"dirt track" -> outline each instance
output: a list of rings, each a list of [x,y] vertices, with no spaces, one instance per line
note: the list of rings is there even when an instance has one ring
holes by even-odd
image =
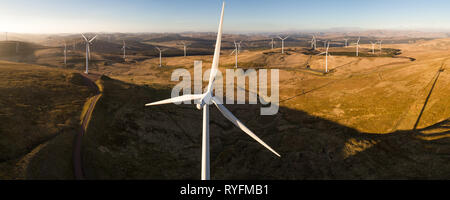
[[[87,74],[82,74],[85,79],[86,82],[89,86],[90,87],[96,91],[96,95],[91,98],[92,100],[86,113],[82,121],[81,128],[80,132],[76,136],[73,148],[73,154],[74,172],[75,178],[78,180],[82,180],[86,177],[84,177],[81,152],[82,140],[82,139],[88,127],[90,119],[96,104],[102,95],[98,87],[95,83],[95,81],[101,76],[93,74],[85,75]]]

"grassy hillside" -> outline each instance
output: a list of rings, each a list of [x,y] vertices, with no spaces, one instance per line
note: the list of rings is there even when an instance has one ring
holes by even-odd
[[[434,179],[449,178],[450,170],[448,138],[430,141],[417,138],[414,131],[395,131],[386,135],[379,135],[368,133],[298,110],[281,107],[279,114],[272,116],[260,116],[254,114],[259,112],[260,105],[227,105],[246,125],[281,154],[283,158],[277,158],[228,122],[215,108],[211,106],[211,148],[212,178],[217,179],[406,179],[417,178]],[[146,103],[170,97],[170,89],[156,85],[140,86],[103,77],[104,95],[98,103],[92,119],[90,127],[84,139],[84,165],[87,178],[94,179],[198,179],[200,170],[201,134],[201,112],[195,109],[194,105],[167,105],[152,107],[143,107]]]
[[[93,93],[85,84],[83,77],[78,73],[38,66],[0,61],[0,121],[3,121],[0,125],[0,179],[11,178],[66,178],[71,175],[71,151],[74,134],[79,130],[80,115],[87,97],[91,96]]]

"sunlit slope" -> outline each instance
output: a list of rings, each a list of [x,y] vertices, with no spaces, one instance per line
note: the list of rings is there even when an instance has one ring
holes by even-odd
[[[288,108],[282,105],[278,114],[273,116],[259,116],[260,105],[226,105],[237,116],[252,130],[281,154],[281,158],[274,156],[226,120],[215,107],[211,107],[211,170],[213,179],[374,179],[447,178],[450,171],[448,138],[441,138],[430,141],[416,137],[415,131],[395,131],[390,134],[370,134],[300,110]],[[160,84],[138,85],[103,77],[102,82],[104,89],[103,97],[97,104],[92,120],[83,142],[84,169],[88,179],[198,179],[200,170],[201,136],[201,112],[196,109],[194,105],[166,105],[155,107],[144,107],[144,104],[170,97],[170,86],[157,86]],[[440,127],[448,126],[448,123],[440,123]]]
[[[441,44],[450,41],[449,39],[442,39],[409,44],[389,44],[383,45],[383,51],[399,50],[401,54],[389,56],[376,51],[373,55],[365,44],[360,50],[365,56],[357,57],[352,53],[348,56],[332,55],[341,52],[352,52],[356,50],[352,46],[345,48],[330,48],[331,55],[328,59],[328,66],[329,74],[324,75],[325,67],[325,57],[314,54],[310,56],[305,48],[286,48],[286,55],[281,55],[281,49],[248,51],[244,49],[239,56],[239,67],[246,69],[258,69],[265,68],[280,69],[280,89],[281,105],[327,119],[369,133],[388,133],[397,130],[407,130],[413,128],[430,91],[432,80],[441,67],[446,67],[449,53]],[[121,80],[138,84],[175,84],[169,81],[171,72],[178,68],[186,68],[193,74],[193,64],[195,60],[202,60],[204,70],[209,68],[211,64],[211,56],[191,56],[187,57],[169,57],[163,58],[163,68],[158,68],[159,58],[146,60],[131,66],[121,65],[101,68],[107,75]],[[439,79],[429,99],[430,103],[425,108],[428,112],[423,112],[418,124],[425,126],[436,123],[449,117],[448,90],[448,71],[444,70],[440,75]],[[233,68],[235,63],[235,56],[229,51],[223,51],[221,58],[221,69],[224,73],[226,68]],[[317,52],[322,52],[324,48],[318,48]],[[429,120],[428,115],[434,116]],[[440,111],[433,111],[439,107]]]
[[[79,130],[80,115],[87,97],[93,93],[85,85],[84,80],[80,74],[70,71],[66,71],[39,66],[15,63],[0,61],[0,122],[0,174],[0,178],[61,178],[65,175],[71,176],[71,151],[74,134]]]

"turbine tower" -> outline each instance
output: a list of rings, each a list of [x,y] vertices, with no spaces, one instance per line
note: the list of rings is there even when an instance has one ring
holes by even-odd
[[[125,61],[126,57],[126,44],[124,40],[123,41],[123,48],[122,46],[123,54],[123,58]]]
[[[86,43],[86,69],[85,73],[87,74],[89,73],[88,69],[90,56],[90,45],[91,45],[93,40],[97,37],[97,35],[92,38],[89,40],[83,35],[85,34],[81,34]]]
[[[224,10],[225,3],[223,3],[221,15],[215,48],[214,56],[211,69],[209,81],[206,92],[203,94],[185,95],[153,103],[146,104],[146,106],[150,106],[173,103],[177,103],[187,101],[198,101],[197,107],[199,110],[203,110],[202,147],[201,174],[201,180],[210,180],[210,168],[209,123],[209,105],[214,104],[223,115],[234,124],[259,143],[268,149],[275,154],[280,157],[280,155],[258,137],[251,131],[228,110],[225,106],[220,103],[220,100],[213,96],[213,89],[214,81],[217,75],[220,56],[222,33]]]
[[[184,48],[184,57],[188,56],[187,55],[187,47],[188,45],[183,41],[184,42],[180,42],[183,44]]]
[[[381,55],[382,51],[382,40],[379,40],[379,48],[380,52],[379,52]]]
[[[322,53],[318,54],[321,55],[325,54],[325,62],[326,60],[325,65],[325,72],[328,73],[328,55],[331,55],[328,53],[329,47],[329,41],[327,44],[326,51]]]
[[[370,42],[372,46],[372,54],[375,54],[375,47],[376,43],[373,43],[371,40]]]
[[[239,43],[238,43],[235,41],[234,40],[235,50],[230,54],[231,56],[234,52],[235,56],[235,68],[238,68],[238,63],[239,47]]]
[[[65,40],[64,42],[64,65],[68,64],[67,63],[67,45]]]
[[[270,44],[271,44],[271,48],[273,51],[274,47],[274,38],[271,38],[271,40],[272,40]]]
[[[158,48],[159,54],[159,58],[160,62],[159,67],[162,67],[162,52],[166,50],[163,50],[159,48],[159,47],[155,47],[157,50]]]
[[[356,44],[356,55],[358,58],[359,54],[359,48],[360,44],[359,46],[360,38],[360,36]]]
[[[345,48],[348,47],[348,39],[344,39],[345,43]]]
[[[285,40],[290,36],[286,36],[285,38],[283,38],[280,36],[278,36],[279,38],[282,42],[282,54],[284,54],[284,40]]]
[[[241,52],[241,47],[242,41],[239,41],[239,43],[237,43],[238,54],[239,53]]]
[[[311,49],[315,50],[316,48],[316,40],[317,42],[315,35],[313,35],[313,37],[311,41]]]

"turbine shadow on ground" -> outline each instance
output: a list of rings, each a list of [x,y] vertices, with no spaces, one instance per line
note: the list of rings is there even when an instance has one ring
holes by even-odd
[[[432,80],[434,80],[434,81],[429,93],[428,94],[423,106],[417,119],[413,129],[416,130],[422,116],[428,103],[432,93],[435,87],[440,75],[443,70],[443,65],[437,72],[435,76],[434,76]]]
[[[311,115],[302,111],[281,107],[279,113],[273,116],[259,116],[261,105],[250,105],[226,105],[246,126],[283,156],[278,158],[255,142],[223,117],[217,109],[211,107],[211,179],[399,179],[422,178],[438,179],[449,178],[450,170],[450,139],[445,137],[430,141],[416,137],[415,131],[396,131],[389,134],[372,134],[364,133],[331,121]],[[83,142],[84,167],[87,179],[200,179],[200,173],[202,112],[196,109],[194,105],[168,105],[156,107],[143,107],[146,103],[168,98],[170,94],[170,88],[155,85],[139,86],[103,77],[104,96],[97,104],[91,123]],[[422,130],[436,129],[439,123]]]

